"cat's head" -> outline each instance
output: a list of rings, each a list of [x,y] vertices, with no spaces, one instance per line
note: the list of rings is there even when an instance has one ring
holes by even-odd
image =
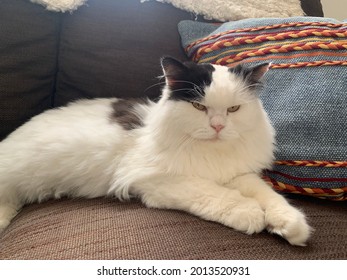
[[[161,62],[166,82],[161,101],[167,109],[167,116],[171,126],[176,126],[176,130],[188,135],[197,140],[228,140],[238,138],[245,132],[253,129],[264,115],[263,109],[258,97],[259,89],[261,85],[261,79],[269,68],[269,64],[264,64],[251,68],[247,68],[241,65],[234,68],[210,64],[182,63],[170,57],[164,57]]]

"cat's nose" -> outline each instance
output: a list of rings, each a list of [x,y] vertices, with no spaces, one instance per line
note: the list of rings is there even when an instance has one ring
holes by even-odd
[[[219,124],[217,125],[211,125],[212,128],[218,133],[226,126]]]

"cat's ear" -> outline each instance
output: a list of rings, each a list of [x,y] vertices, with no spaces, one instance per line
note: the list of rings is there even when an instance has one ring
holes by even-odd
[[[265,63],[254,67],[250,69],[250,77],[249,77],[252,81],[259,82],[263,76],[267,73],[271,65],[271,63]]]
[[[241,64],[231,70],[231,72],[241,76],[249,86],[254,87],[261,85],[261,81],[262,77],[266,74],[269,69],[271,65],[271,63],[264,63],[251,68],[248,68]]]
[[[174,84],[181,81],[186,77],[189,70],[188,69],[186,65],[185,65],[181,62],[171,57],[165,57],[161,59],[161,64],[163,71],[164,76],[166,80],[166,83],[170,86],[174,86]]]

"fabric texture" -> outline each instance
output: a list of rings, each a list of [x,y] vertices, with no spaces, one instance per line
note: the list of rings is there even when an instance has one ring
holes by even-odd
[[[1,26],[0,55],[0,93],[0,122],[2,135],[7,131],[13,130],[30,116],[43,110],[52,104],[63,104],[76,98],[119,95],[124,97],[159,92],[159,87],[154,87],[144,92],[146,88],[159,81],[153,77],[160,74],[159,58],[163,55],[170,55],[184,60],[185,56],[180,48],[177,24],[179,20],[194,18],[189,13],[176,9],[170,5],[157,2],[140,4],[140,0],[90,0],[72,14],[50,13],[43,6],[34,4],[27,0],[1,0],[0,16]],[[347,259],[345,231],[347,227],[346,202],[333,202],[292,196],[292,204],[304,210],[315,229],[307,247],[293,247],[280,237],[272,236],[266,232],[250,236],[240,233],[216,223],[205,221],[183,212],[148,209],[136,202],[118,202],[111,199],[99,199],[87,200],[81,199],[52,201],[26,206],[0,236],[0,259],[6,260],[25,259],[110,259],[269,259]],[[58,62],[62,70],[57,69],[51,58],[57,54],[55,50],[61,51]],[[54,79],[57,75],[57,99],[52,101],[52,95],[55,91]],[[5,79],[5,73],[15,72],[11,79]],[[21,63],[23,56],[33,63]],[[44,56],[46,63],[42,63],[40,55]],[[30,65],[31,71],[23,72]],[[64,22],[60,30],[60,18]],[[7,64],[10,57],[14,63]],[[55,36],[61,36],[58,42]],[[37,49],[30,48],[36,44]]]
[[[33,4],[26,0],[1,0],[0,17],[1,21],[0,36],[1,40],[0,53],[0,95],[1,99],[0,106],[0,139],[2,139],[17,127],[25,122],[33,116],[38,114],[52,106],[54,88],[55,84],[55,77],[57,70],[57,61],[60,18],[58,14],[50,13],[45,10],[41,7]]]
[[[181,49],[179,35],[177,31],[177,23],[184,19],[193,19],[189,13],[176,9],[172,6],[154,2],[142,4],[137,0],[133,1],[125,0],[88,0],[88,6],[82,7],[72,14],[64,14],[61,29],[61,41],[59,47],[58,69],[55,99],[54,106],[61,106],[75,99],[99,97],[121,97],[130,98],[144,96],[155,98],[160,94],[161,86],[157,77],[161,75],[160,58],[166,55],[170,55],[181,59],[185,59],[184,53]],[[131,17],[132,24],[128,24]]]
[[[282,19],[252,19],[216,25],[186,21],[180,23],[179,28],[183,45],[189,57],[195,61],[202,63],[206,62],[233,67],[240,63],[251,65],[267,62],[272,62],[271,69],[265,79],[266,86],[262,92],[261,97],[265,108],[268,113],[277,133],[277,141],[276,162],[273,170],[268,170],[265,175],[268,181],[277,189],[282,191],[305,194],[337,200],[347,199],[347,152],[346,148],[347,98],[347,46],[346,42],[347,32],[347,24],[332,19],[308,17],[298,17]]]
[[[213,9],[209,9],[205,7],[205,4],[211,5],[209,1],[205,3],[201,2],[197,4],[193,1],[179,0],[156,0],[159,2],[165,2],[170,3],[179,8],[198,14],[207,15],[205,16],[212,19],[211,15],[216,15],[217,17],[229,19],[230,14],[240,16],[247,13],[249,17],[254,14],[266,13],[265,16],[289,14],[289,12],[278,9],[278,3],[270,9],[269,4],[276,3],[272,0],[255,1],[253,0],[233,1],[234,2],[229,4],[227,0],[219,0],[219,5],[212,6]],[[301,15],[303,14],[298,5],[301,1],[301,7],[306,15],[313,16],[323,16],[322,7],[320,0],[291,0],[289,4],[288,1],[279,2],[280,6],[284,8],[290,8],[291,12],[298,12],[300,13],[294,15]],[[48,10],[56,12],[72,12],[76,10],[81,6],[86,4],[88,0],[30,0],[31,2],[43,5]],[[141,2],[151,1],[149,0],[141,0]],[[237,12],[234,11],[235,9],[231,7],[236,7]]]
[[[71,12],[76,10],[86,2],[88,0],[30,0],[31,2],[40,4],[46,7],[48,11],[61,12]]]
[[[304,15],[301,5],[300,0],[289,0],[285,1],[271,0],[231,0],[217,0],[213,1],[207,0],[194,1],[184,0],[157,0],[157,1],[171,4],[178,8],[197,14],[202,15],[207,19],[211,19],[215,20],[224,21],[238,20],[248,18],[273,17],[279,17],[302,16]],[[142,0],[143,2],[147,0]]]
[[[51,201],[40,204],[35,204],[25,207],[3,234],[0,243],[0,259],[54,259],[82,259],[87,260],[110,259],[157,259],[161,260],[174,259],[261,259],[265,260],[280,259],[347,259],[345,231],[347,224],[345,217],[347,204],[322,201],[317,205],[317,200],[307,199],[295,199],[291,203],[303,209],[309,218],[311,224],[316,230],[306,247],[294,247],[281,238],[264,232],[250,236],[216,223],[205,221],[186,213],[170,210],[149,209],[137,202],[120,202],[109,199],[99,199],[88,200],[80,199],[69,200]]]

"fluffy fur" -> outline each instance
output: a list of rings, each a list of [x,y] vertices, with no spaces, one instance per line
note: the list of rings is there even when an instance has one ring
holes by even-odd
[[[208,19],[213,19],[223,21],[228,21],[248,18],[271,17],[280,17],[303,16],[304,13],[301,7],[300,0],[289,0],[285,1],[269,0],[239,0],[235,1],[219,0],[212,1],[208,0],[193,1],[183,0],[156,0],[159,2],[169,3],[178,8],[201,15]],[[87,2],[87,0],[31,0],[31,2],[40,4],[46,7],[48,10],[58,12],[72,12]],[[151,1],[149,0],[141,0],[141,2]]]
[[[46,7],[47,9],[48,10],[56,12],[72,12],[75,10],[77,10],[80,6],[84,5],[87,0],[31,0],[31,2],[40,4]]]
[[[169,3],[176,7],[199,15],[203,15],[206,19],[212,19],[222,21],[231,21],[249,18],[272,17],[281,17],[303,16],[304,13],[301,7],[301,0],[295,0],[280,1],[276,0],[216,0],[212,1],[208,0],[191,1],[187,0],[156,0],[165,3]],[[142,2],[148,1],[150,0],[142,0]]]
[[[0,230],[5,228],[24,204],[63,196],[92,198],[109,195],[122,199],[128,199],[132,196],[140,197],[144,204],[149,207],[183,210],[207,220],[215,221],[249,234],[267,229],[286,238],[293,245],[304,245],[311,232],[302,213],[288,204],[284,198],[272,190],[259,176],[262,170],[270,167],[273,160],[274,131],[257,95],[260,79],[268,69],[268,64],[249,69],[240,68],[232,69],[221,66],[183,64],[171,58],[164,58],[162,62],[166,83],[160,100],[156,103],[136,103],[130,107],[132,118],[136,115],[140,120],[138,128],[126,129],[114,118],[117,99],[100,99],[79,101],[58,109],[50,110],[34,118],[14,132],[0,143]]]

